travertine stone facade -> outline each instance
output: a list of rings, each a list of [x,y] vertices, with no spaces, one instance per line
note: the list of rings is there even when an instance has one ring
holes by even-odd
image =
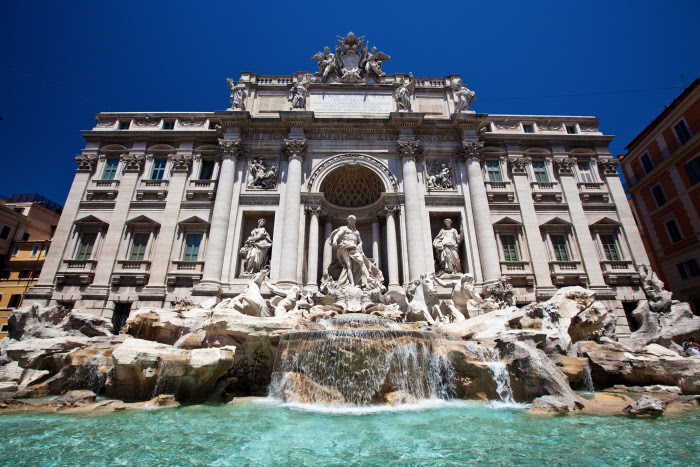
[[[391,290],[437,268],[432,242],[448,216],[464,238],[460,246],[461,270],[473,274],[479,287],[505,275],[517,289],[520,303],[551,296],[558,286],[578,284],[592,288],[622,312],[622,303],[644,299],[636,266],[647,260],[617,176],[602,169],[613,158],[607,149],[612,137],[600,133],[595,117],[482,114],[469,110],[454,111],[460,93],[467,92],[458,75],[435,78],[335,72],[325,75],[262,76],[244,72],[232,91],[232,111],[157,113],[100,113],[95,128],[82,132],[87,141],[50,254],[32,298],[75,304],[108,316],[117,303],[162,306],[186,296],[199,300],[240,294],[247,281],[239,251],[260,217],[273,240],[268,266],[272,283],[305,285],[314,290],[335,254],[327,238],[351,214],[355,215],[367,258],[374,258]],[[308,94],[291,109],[290,88],[302,80]],[[275,166],[276,183],[257,183],[257,171]]]

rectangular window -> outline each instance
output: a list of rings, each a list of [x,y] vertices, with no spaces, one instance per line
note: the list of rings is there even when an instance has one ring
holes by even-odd
[[[1,230],[0,228],[0,239],[8,240],[6,239],[8,239],[11,232],[11,227],[4,225],[3,226]]]
[[[20,249],[20,247],[15,247],[12,252],[11,257],[15,258],[16,257],[18,256]]]
[[[76,260],[87,260],[91,258],[92,253],[93,249],[97,236],[97,232],[84,232],[80,234],[80,236],[75,257]]]
[[[567,241],[565,235],[552,235],[550,236],[554,250],[555,256],[555,261],[571,261],[571,256],[568,247]]]
[[[199,180],[210,180],[213,178],[214,170],[214,160],[202,159],[201,163],[200,174]]]
[[[199,251],[202,238],[202,234],[188,234],[186,237],[186,242],[184,255],[183,260],[186,261],[197,261],[199,256]]]
[[[102,179],[105,180],[114,180],[116,176],[119,163],[119,158],[108,158],[106,161]]]
[[[541,161],[533,161],[532,166],[534,175],[537,182],[548,182],[548,175],[546,170],[545,163]]]
[[[665,223],[667,229],[670,236],[672,242],[675,243],[679,241],[683,238],[680,230],[674,218],[673,219]]]
[[[612,261],[618,261],[621,259],[615,236],[611,234],[604,234],[599,236],[602,244],[604,253],[607,260]]]
[[[689,129],[684,120],[682,120],[673,127],[678,137],[680,144],[682,145],[692,138],[692,134],[691,134]]]
[[[26,279],[31,277],[32,270],[28,269],[24,269],[19,272],[19,278],[22,279]]]
[[[567,124],[566,126],[566,130],[568,134],[576,134],[578,133],[576,124]]]
[[[35,245],[32,249],[30,256],[33,257],[33,258],[38,256],[41,248],[39,245]]]
[[[500,235],[501,242],[503,250],[504,261],[518,261],[518,255],[516,243],[515,235]]]
[[[650,156],[648,152],[645,152],[640,158],[640,160],[643,166],[645,173],[647,174],[652,170],[653,170],[654,166],[651,160]]]
[[[0,274],[0,279],[10,279],[11,273],[11,271],[9,270],[3,270]],[[0,296],[1,298],[1,293]]]
[[[667,197],[666,199],[665,194],[661,186],[662,185],[655,185],[651,190],[656,202],[657,206],[660,207],[667,203]]]
[[[42,270],[43,269],[39,268],[32,271],[32,278],[39,278],[40,275]]]
[[[129,260],[134,261],[140,261],[144,259],[148,242],[150,235],[149,233],[134,233],[132,236],[132,241],[131,248],[129,256]]]
[[[9,331],[9,325],[7,324],[2,324],[2,327],[0,329],[0,333],[8,333]]]
[[[700,182],[700,156],[695,158],[689,162],[685,164],[685,169],[688,176],[692,185],[696,184],[696,183]]]
[[[535,133],[535,131],[534,124],[523,124],[523,127],[524,133]]]
[[[681,278],[682,279],[687,279],[691,277],[700,275],[700,268],[695,258],[691,259],[678,264],[677,265]]]
[[[163,124],[163,129],[166,130],[173,130],[175,122],[173,121],[164,121]]]
[[[19,307],[22,301],[22,295],[21,293],[19,294],[12,294],[12,295],[8,304],[9,309],[10,308],[14,308]]]
[[[167,163],[167,158],[156,158],[153,162],[153,167],[151,175],[151,180],[161,180],[164,178],[165,170]]]
[[[587,183],[593,183],[594,181],[591,171],[589,162],[578,162],[577,166],[580,182]]]
[[[119,129],[122,130],[128,130],[130,127],[130,121],[120,121],[119,124]]]
[[[48,245],[44,247],[43,256],[47,256],[49,251],[49,245]]]
[[[498,161],[487,161],[485,162],[488,179],[488,181],[495,182],[499,182],[503,181],[501,173],[500,164]]]

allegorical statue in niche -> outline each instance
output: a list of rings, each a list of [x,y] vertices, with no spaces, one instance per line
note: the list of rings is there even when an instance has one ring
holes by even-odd
[[[370,259],[365,256],[362,246],[362,242],[359,231],[356,228],[356,216],[350,215],[347,220],[347,226],[340,227],[332,232],[329,240],[331,245],[337,249],[337,257],[342,270],[337,282],[341,287],[348,286],[354,286],[362,288],[373,288],[378,284],[382,284],[384,279],[382,273]]]
[[[461,266],[459,252],[459,246],[463,240],[463,232],[462,228],[458,231],[452,227],[452,220],[448,218],[444,220],[445,228],[440,230],[433,243],[440,268],[440,274],[456,274],[461,273]]]
[[[302,110],[306,108],[306,100],[309,92],[310,80],[308,74],[303,74],[299,79],[291,88],[288,95],[288,100],[291,100],[291,109],[302,109]]]
[[[244,84],[240,83],[236,85],[232,79],[227,78],[227,83],[230,88],[230,101],[231,107],[227,110],[231,111],[236,110],[245,110],[245,105],[244,101],[246,97],[246,87]]]
[[[268,261],[269,251],[272,245],[272,241],[268,233],[264,227],[266,220],[262,218],[257,221],[257,227],[252,230],[250,235],[246,240],[243,247],[240,250],[240,254],[243,259],[244,274],[254,274],[260,271],[265,266]]]
[[[455,113],[464,112],[469,111],[472,103],[475,98],[475,93],[467,88],[463,83],[461,79],[458,79],[452,86],[454,95],[456,99],[455,108]]]
[[[321,76],[323,82],[327,81],[330,76],[338,69],[338,63],[336,55],[332,53],[328,46],[324,47],[324,52],[317,52],[311,59],[318,62],[318,67],[319,71],[317,74]]]
[[[254,158],[249,168],[248,175],[248,187],[256,187],[266,189],[270,189],[275,187],[277,178],[276,167],[274,165],[267,169],[262,158]]]
[[[415,82],[411,72],[408,77],[404,77],[402,83],[395,91],[394,95],[394,99],[397,103],[398,111],[411,111],[411,97],[414,91],[415,87]]]

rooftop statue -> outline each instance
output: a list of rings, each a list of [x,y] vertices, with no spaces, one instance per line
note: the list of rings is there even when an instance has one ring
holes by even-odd
[[[247,94],[245,85],[241,83],[235,84],[233,80],[227,77],[227,83],[230,88],[230,101],[231,107],[227,110],[231,111],[236,110],[245,110],[245,99]]]
[[[411,111],[411,97],[415,89],[415,81],[411,72],[408,77],[404,77],[402,82],[399,86],[394,93],[394,99],[397,103],[398,111]]]
[[[466,112],[470,111],[471,104],[475,98],[475,93],[467,88],[463,83],[461,79],[457,79],[452,85],[454,95],[457,101],[455,104],[455,113]]]
[[[306,100],[308,95],[310,83],[310,79],[308,74],[303,74],[305,75],[300,76],[298,81],[292,86],[289,92],[288,98],[291,102],[291,106],[292,110],[297,109],[303,110],[306,109]]]
[[[337,36],[338,41],[333,54],[329,47],[324,47],[324,51],[317,52],[311,59],[317,62],[319,71],[315,75],[320,77],[322,82],[327,82],[331,77],[335,81],[347,83],[362,83],[371,78],[378,82],[385,74],[382,69],[382,62],[391,59],[388,55],[382,52],[378,52],[376,46],[369,50],[364,36],[358,38],[354,33],[350,32],[345,37]]]

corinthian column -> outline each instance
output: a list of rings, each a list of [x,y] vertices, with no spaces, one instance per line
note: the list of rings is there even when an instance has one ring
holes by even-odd
[[[472,209],[480,259],[483,275],[485,282],[496,280],[501,274],[497,246],[493,230],[485,185],[479,155],[484,143],[476,141],[463,141],[462,156],[467,162],[468,179],[471,197]]]
[[[372,221],[372,252],[373,258],[378,269],[381,269],[380,262],[379,244],[380,242],[380,230],[379,219],[375,217]]]
[[[424,253],[425,248],[422,227],[421,208],[416,166],[416,157],[420,155],[422,151],[419,145],[419,141],[398,141],[398,150],[402,162],[406,217],[407,247],[409,270],[408,280],[414,280],[426,272]]]
[[[325,222],[324,243],[322,265],[322,272],[325,272],[328,268],[332,261],[332,247],[330,243],[330,237],[332,233],[332,225],[331,218],[327,217]]]
[[[299,233],[302,173],[302,162],[306,147],[306,139],[287,139],[285,143],[285,155],[288,159],[285,199],[283,214],[283,229],[281,249],[280,282],[289,283],[298,283],[297,270],[299,255]]]
[[[307,265],[307,285],[316,286],[317,284],[318,263],[319,221],[318,217],[320,210],[319,206],[307,206],[307,211],[310,215],[309,233]]]
[[[218,179],[218,183],[207,248],[202,280],[195,288],[196,290],[218,292],[220,289],[220,285],[229,221],[231,210],[235,177],[237,157],[241,154],[241,139],[219,139],[222,157],[221,168]]]
[[[396,206],[385,206],[386,220],[387,242],[387,264],[389,284],[389,289],[400,289],[399,279],[398,258],[398,252],[396,236],[396,227],[394,214],[397,213],[399,208]]]

